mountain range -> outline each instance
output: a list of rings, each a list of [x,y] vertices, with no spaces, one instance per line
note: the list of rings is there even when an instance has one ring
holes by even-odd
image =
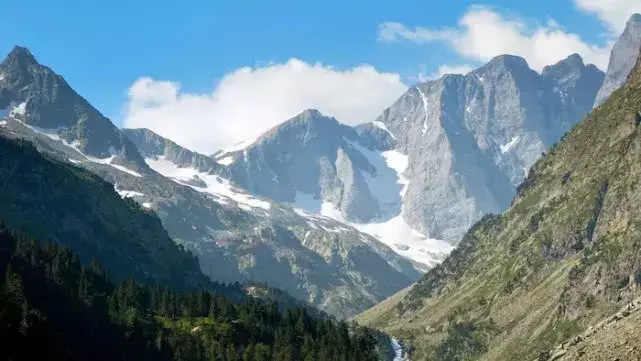
[[[214,173],[219,167],[205,157],[178,147],[174,143],[147,132],[137,138],[134,132],[122,132],[80,96],[58,75],[49,68],[40,64],[26,48],[16,47],[0,65],[0,91],[5,109],[0,131],[3,137],[27,139],[41,151],[62,161],[87,169],[113,185],[114,190],[123,198],[129,198],[158,215],[173,240],[197,255],[203,272],[219,282],[262,282],[281,289],[330,313],[343,317],[356,314],[416,280],[421,275],[410,261],[400,256],[374,238],[336,221],[311,214],[252,195],[231,185],[229,181]],[[140,150],[128,135],[140,145]]]
[[[71,88],[61,76],[42,64],[25,48],[16,47],[0,65],[0,136],[25,139],[46,155],[95,173],[124,198],[137,202],[143,209],[157,214],[171,239],[197,256],[202,271],[216,281],[237,282],[258,281],[281,289],[339,318],[353,316],[415,282],[423,273],[440,264],[461,240],[467,229],[486,213],[499,213],[509,207],[520,183],[529,178],[531,166],[601,101],[631,71],[626,56],[638,46],[640,17],[634,16],[614,49],[607,75],[575,54],[536,73],[519,57],[504,54],[466,75],[449,75],[413,86],[375,120],[352,127],[310,108],[264,133],[259,139],[209,155],[200,154],[146,129],[119,129]]]

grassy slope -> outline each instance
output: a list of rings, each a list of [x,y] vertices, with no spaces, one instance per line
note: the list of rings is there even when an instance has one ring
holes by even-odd
[[[613,95],[611,99],[581,122],[570,134],[534,166],[510,209],[501,216],[487,219],[470,231],[458,250],[441,266],[429,272],[401,302],[390,302],[366,312],[357,319],[360,323],[381,328],[407,340],[417,349],[412,360],[437,358],[438,350],[454,323],[469,322],[478,327],[475,335],[486,345],[470,352],[476,358],[490,360],[525,360],[532,359],[614,311],[634,297],[641,278],[641,129],[635,126],[636,113],[641,110],[641,64],[635,70],[628,84]]]

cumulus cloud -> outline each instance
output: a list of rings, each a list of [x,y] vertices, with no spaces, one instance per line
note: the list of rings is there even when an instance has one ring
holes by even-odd
[[[434,72],[430,74],[425,74],[424,72],[420,72],[417,79],[421,82],[432,80],[440,78],[445,75],[450,74],[462,74],[464,75],[470,72],[475,68],[469,65],[464,64],[462,65],[442,65]]]
[[[308,108],[314,108],[347,124],[356,124],[374,120],[384,108],[397,99],[407,88],[398,74],[380,72],[371,66],[364,65],[345,70],[339,70],[320,64],[311,64],[292,58],[286,62],[256,68],[244,67],[227,74],[210,93],[198,94],[181,91],[179,82],[161,81],[146,77],[138,79],[128,90],[128,101],[124,110],[125,115],[124,126],[130,128],[148,128],[182,145],[201,152],[210,153],[242,141],[254,139],[268,129]]]
[[[628,19],[635,13],[641,13],[641,0],[574,0],[575,5],[582,11],[596,15],[601,21],[605,23],[612,35],[617,36],[622,32]]]
[[[384,23],[379,26],[378,38],[382,41],[389,42],[403,40],[408,40],[417,43],[425,43],[438,41],[446,43],[461,56],[467,59],[485,62],[498,55],[507,54],[514,54],[524,57],[533,69],[540,70],[545,66],[558,62],[573,53],[578,53],[582,55],[586,62],[594,64],[603,69],[607,66],[611,44],[601,46],[584,42],[577,34],[567,32],[553,21],[543,24],[530,25],[527,21],[516,17],[508,18],[491,9],[477,6],[471,8],[460,18],[456,27],[441,29],[432,29],[419,27],[411,28],[399,23]]]

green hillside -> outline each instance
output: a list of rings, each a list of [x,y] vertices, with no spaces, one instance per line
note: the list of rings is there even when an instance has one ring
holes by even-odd
[[[292,308],[282,313],[275,303],[267,303],[249,298],[237,304],[224,297],[205,291],[178,293],[166,287],[142,285],[130,279],[115,285],[101,266],[95,262],[88,267],[82,267],[80,258],[67,248],[51,243],[42,244],[11,231],[0,225],[0,320],[0,360],[179,360],[260,361],[333,360],[358,361],[377,360],[377,334],[364,328],[352,328],[346,323],[327,318],[319,319],[310,315],[305,308]]]

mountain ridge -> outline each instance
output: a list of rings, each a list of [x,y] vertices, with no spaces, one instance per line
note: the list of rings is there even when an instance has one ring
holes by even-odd
[[[456,245],[465,230],[485,213],[497,213],[508,207],[518,184],[526,177],[528,167],[590,110],[603,80],[603,73],[591,64],[585,64],[579,54],[572,54],[568,58],[546,67],[540,74],[531,69],[521,56],[500,55],[467,75],[450,75],[413,86],[374,121],[353,127],[347,126],[314,110],[306,110],[267,131],[253,143],[247,143],[231,152],[219,152],[213,156],[230,170],[226,175],[235,184],[253,193],[281,202],[297,204],[298,197],[306,200],[298,205],[306,210],[358,225],[379,225],[398,217],[403,228],[418,235],[428,244],[433,237]],[[376,182],[388,183],[389,194],[382,194]],[[388,246],[403,242],[387,241]]]
[[[0,109],[9,108],[13,103],[14,109],[20,108],[19,115],[26,124],[40,128],[57,130],[66,141],[75,146],[82,152],[101,159],[111,157],[114,164],[133,166],[138,171],[144,172],[149,170],[142,157],[135,148],[110,121],[73,90],[65,80],[51,69],[38,63],[36,59],[28,49],[16,45],[0,65]]]
[[[594,107],[598,107],[617,89],[623,86],[635,64],[635,58],[641,47],[641,14],[633,14],[627,22],[623,32],[612,48],[607,71],[603,86],[600,90],[595,101]]]

